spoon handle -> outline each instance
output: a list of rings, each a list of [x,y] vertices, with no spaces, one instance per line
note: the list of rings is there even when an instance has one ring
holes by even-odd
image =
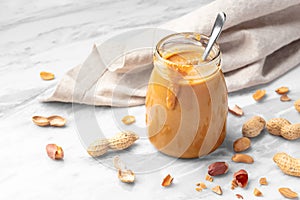
[[[226,20],[226,16],[224,12],[219,12],[216,19],[211,33],[210,38],[204,52],[202,56],[202,60],[205,61],[211,50],[214,44],[218,38],[222,30],[222,28]]]

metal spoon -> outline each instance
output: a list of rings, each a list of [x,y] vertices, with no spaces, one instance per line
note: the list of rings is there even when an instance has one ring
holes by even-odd
[[[222,28],[226,20],[226,16],[224,12],[219,12],[216,19],[211,33],[210,38],[204,52],[202,56],[202,60],[205,61],[211,50],[214,44],[218,38],[222,30]]]

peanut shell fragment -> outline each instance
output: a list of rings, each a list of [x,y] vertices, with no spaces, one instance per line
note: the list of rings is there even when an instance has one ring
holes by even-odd
[[[122,122],[127,125],[129,125],[135,122],[135,117],[130,115],[129,115],[127,116],[126,116],[122,118]]]
[[[135,175],[133,171],[129,169],[127,169],[126,165],[120,160],[119,156],[115,156],[113,162],[115,167],[118,171],[118,176],[119,180],[120,180],[125,183],[133,183],[135,180]]]
[[[285,93],[289,92],[289,88],[284,86],[279,88],[278,88],[274,91],[277,92],[279,94],[287,94]]]
[[[266,92],[266,90],[257,90],[252,96],[254,100],[259,101],[265,96]]]
[[[234,173],[233,177],[239,187],[240,186],[241,188],[245,188],[248,184],[248,175],[247,171],[246,171],[242,169],[240,170],[239,171]]]
[[[291,199],[297,198],[298,196],[298,194],[290,189],[291,188],[279,188],[278,191],[285,197]]]
[[[259,181],[260,185],[268,185],[268,183],[266,177],[262,177],[262,179],[261,177]]]
[[[41,116],[34,116],[33,115],[32,120],[36,125],[41,126],[49,126],[50,124],[49,120],[45,117]]]
[[[120,170],[119,168],[118,173],[118,177],[122,182],[127,183],[133,183],[135,180],[135,175],[133,171],[126,169],[128,170]]]
[[[291,101],[291,98],[286,95],[288,94],[283,94],[280,98],[281,101],[284,102]]]
[[[278,166],[281,170],[283,172],[288,175],[300,177],[300,159],[298,159],[294,158],[286,153],[282,152],[280,153],[276,153],[273,158],[273,160]]]
[[[244,137],[250,137],[250,138],[258,136],[263,130],[266,124],[265,120],[262,117],[258,116],[254,116],[244,123],[242,127],[242,133]]]
[[[212,191],[219,195],[223,195],[221,194],[223,193],[221,187],[218,185],[214,187],[213,186]]]
[[[239,163],[244,163],[251,164],[255,161],[254,160],[250,155],[244,154],[236,154],[232,156],[232,161]]]
[[[242,195],[240,194],[236,194],[236,197],[239,199],[244,199]]]
[[[48,144],[46,147],[46,151],[48,156],[52,159],[54,160],[58,160],[63,159],[64,155],[64,153],[63,149],[59,146],[58,146],[55,144]]]
[[[232,108],[228,107],[228,111],[233,114],[237,116],[243,116],[244,114],[243,109],[242,111],[242,107],[241,109],[238,105],[236,105]]]
[[[54,74],[49,72],[42,71],[41,73],[40,71],[40,77],[44,80],[53,80],[54,78]]]
[[[237,152],[241,152],[246,150],[250,148],[251,144],[251,140],[247,137],[244,137],[240,138],[234,141],[233,146],[234,151]]]
[[[173,181],[173,176],[172,178],[170,174],[168,174],[163,180],[162,184],[160,184],[164,187],[167,187],[171,185]]]
[[[253,192],[255,196],[263,196],[262,192],[256,188],[255,187]]]
[[[213,182],[213,178],[209,175],[207,174],[205,178],[205,180],[210,181],[208,182]]]
[[[52,126],[61,127],[65,126],[66,122],[66,119],[60,116],[54,115],[52,116],[50,116],[46,119],[48,119],[50,125]]]

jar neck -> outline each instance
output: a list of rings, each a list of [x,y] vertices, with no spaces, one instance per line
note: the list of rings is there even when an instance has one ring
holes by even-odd
[[[219,50],[219,46],[215,44],[212,49],[207,60],[203,61],[202,58],[202,54],[208,42],[209,37],[195,33],[178,33],[176,34],[170,35],[162,39],[157,45],[154,54],[154,65],[162,77],[174,80],[188,80],[203,79],[208,77],[215,73],[221,69],[221,54]]]

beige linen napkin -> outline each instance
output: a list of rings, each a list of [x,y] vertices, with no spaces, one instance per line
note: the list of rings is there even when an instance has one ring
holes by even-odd
[[[300,63],[300,0],[282,0],[278,1],[270,0],[217,0],[211,3],[181,17],[161,25],[158,29],[162,29],[177,32],[197,32],[209,35],[217,13],[222,11],[226,13],[227,19],[224,30],[219,39],[220,48],[223,54],[223,70],[229,92],[268,82],[280,76]],[[52,95],[43,101],[56,101],[81,103],[95,105],[122,106],[131,106],[144,104],[144,98],[146,94],[147,84],[152,68],[152,49],[139,49],[135,45],[135,51],[129,53],[111,63],[110,61],[109,54],[117,49],[118,44],[113,45],[109,48],[101,44],[96,44],[91,53],[84,63],[70,70],[63,78],[60,82]],[[139,38],[147,40],[144,34],[141,36],[132,36],[137,42]],[[158,40],[152,40],[153,44]],[[121,49],[123,52],[126,48]]]

